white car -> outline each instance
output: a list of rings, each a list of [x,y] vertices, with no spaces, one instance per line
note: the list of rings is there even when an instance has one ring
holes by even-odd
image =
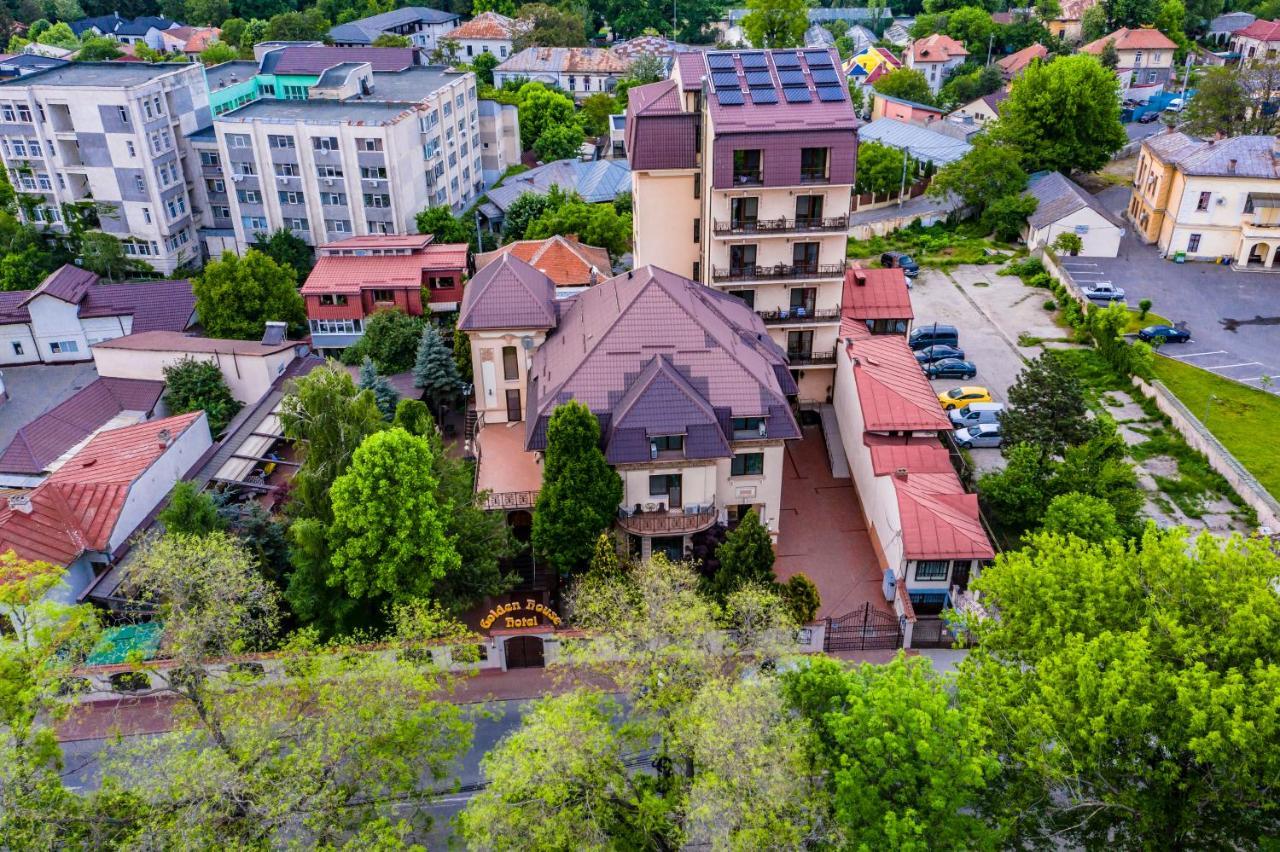
[[[1181,96],[1172,100],[1165,110],[1166,111],[1179,112],[1183,109],[1185,101]]]
[[[999,423],[984,423],[955,430],[953,434],[955,442],[959,447],[967,449],[974,448],[995,448],[1000,447],[1003,441]]]

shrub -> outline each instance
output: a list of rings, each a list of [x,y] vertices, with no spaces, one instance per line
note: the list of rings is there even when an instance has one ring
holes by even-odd
[[[1046,299],[1042,304],[1043,309],[1047,311],[1053,311],[1057,308],[1057,303],[1052,299]]]
[[[784,583],[779,584],[778,589],[787,609],[798,626],[814,621],[821,602],[819,591],[814,583],[802,573],[796,573]]]
[[[1153,304],[1151,299],[1144,298],[1139,301],[1139,320],[1145,320]]]

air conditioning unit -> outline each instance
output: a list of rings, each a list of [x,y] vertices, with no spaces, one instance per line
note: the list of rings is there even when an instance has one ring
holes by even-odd
[[[332,186],[333,184],[333,178],[326,178],[325,181],[325,185],[328,186]]]
[[[231,174],[231,178],[233,182],[238,182],[242,180],[244,176],[239,174]]]
[[[278,175],[277,178],[278,182],[285,183],[289,180],[289,176],[285,175]]]
[[[647,502],[643,504],[643,508],[645,512],[653,512],[657,511],[659,504],[656,502]]]

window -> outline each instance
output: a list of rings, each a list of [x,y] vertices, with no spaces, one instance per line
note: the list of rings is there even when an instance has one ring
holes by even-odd
[[[1191,234],[1189,237],[1187,249],[1188,252],[1194,252],[1198,250],[1201,239],[1201,234]]]
[[[277,149],[294,149],[296,146],[294,137],[285,135],[270,135],[268,138],[270,148]]]
[[[576,90],[576,77],[571,75],[568,78],[568,91],[573,92]]]
[[[823,181],[827,180],[828,148],[801,148],[801,182]]]
[[[763,475],[763,453],[746,453],[734,455],[731,462],[731,476],[756,476]]]
[[[738,417],[732,419],[732,428],[735,439],[743,439],[765,436],[765,421],[763,417]]]
[[[738,277],[748,276],[754,274],[756,263],[756,254],[757,245],[730,245],[730,275]]]
[[[664,435],[662,436],[655,436],[650,438],[651,450],[656,453],[667,452],[682,452],[684,448],[684,435]]]
[[[361,167],[361,178],[368,180],[385,180],[387,177],[386,167]]]
[[[321,204],[329,206],[346,206],[346,197],[344,193],[322,192],[320,195]]]
[[[915,572],[915,580],[920,581],[946,581],[949,571],[949,562],[945,560],[916,561]]]
[[[24,355],[24,348],[21,342],[13,341],[11,344],[13,351],[13,355],[20,356]]]
[[[383,143],[381,139],[373,138],[359,138],[356,144],[357,151],[366,152],[377,152],[383,150]]]
[[[727,295],[736,297],[743,301],[749,307],[754,309],[755,299],[755,291],[752,289],[741,289],[739,290],[730,290],[726,291]]]
[[[18,120],[25,123],[30,123],[32,119],[29,107],[24,104],[17,104]]]
[[[246,134],[227,134],[226,138],[228,147],[233,148],[246,149],[251,147],[250,137]]]
[[[375,303],[389,303],[394,301],[394,292],[390,289],[372,289],[372,298]]]
[[[800,317],[813,315],[816,303],[817,288],[809,287],[791,289],[789,303],[791,311]]]
[[[698,245],[701,241],[701,222],[700,218],[695,218],[693,221],[693,242]]]
[[[121,122],[127,124],[130,122],[130,117],[128,109],[126,106],[117,106],[118,115]],[[7,120],[12,120],[12,116],[6,116]]]
[[[390,196],[386,194],[372,194],[366,193],[364,196],[364,203],[366,207],[373,208],[389,208],[391,205],[390,200]]]
[[[808,330],[788,332],[787,353],[789,359],[796,360],[806,360],[812,356],[813,330]]]
[[[261,198],[260,193],[256,190],[238,190],[236,194],[238,199],[241,203],[254,204],[261,204]]]
[[[152,223],[152,217],[151,212],[149,207],[143,207],[142,210],[144,221],[147,225]]]
[[[284,220],[285,225],[288,229],[298,231],[304,231],[308,229],[309,225],[308,219],[304,217],[286,217]]]
[[[1211,199],[1212,193],[1206,191],[1199,194],[1196,210],[1201,211],[1207,210]]]
[[[347,295],[337,295],[327,294],[320,296],[320,305],[325,306],[345,306],[347,303]]]
[[[230,208],[224,205],[213,205],[211,208],[212,214],[215,219],[229,219],[231,215]]]
[[[52,184],[47,174],[43,173],[39,173],[37,176],[37,186],[43,191],[52,191]]]
[[[73,353],[78,352],[78,343],[75,341],[56,341],[50,343],[50,349],[52,354],[67,353]]]
[[[298,165],[293,163],[276,163],[272,166],[277,177],[296,177],[300,175]]]
[[[661,474],[649,476],[649,496],[665,498],[671,508],[677,508],[681,505],[682,479],[681,474]]]
[[[336,137],[312,137],[313,149],[320,151],[332,151],[338,149],[338,141]]]
[[[447,276],[442,277],[436,276],[432,276],[428,278],[428,287],[432,290],[438,290],[453,289],[456,285],[454,278]]]
[[[168,201],[166,205],[170,220],[175,219],[186,213],[186,208],[185,199],[178,197]]]
[[[504,380],[510,381],[518,380],[519,374],[518,356],[516,347],[512,346],[503,346],[502,351],[503,368]]]
[[[806,274],[818,274],[818,262],[819,244],[815,242],[793,244],[793,265],[797,271]]]
[[[752,150],[735,150],[733,157],[733,184],[757,184],[762,182],[762,152],[757,149]]]
[[[25,157],[27,154],[25,141],[21,139],[14,139],[12,142],[12,149],[15,156],[20,157]]]
[[[1141,51],[1136,51],[1134,55],[1134,67],[1141,67],[1142,63],[1142,59],[1143,55]]]
[[[152,103],[147,100],[143,100],[143,106],[146,118],[150,119],[154,117]]]
[[[699,199],[701,187],[700,180],[700,175],[694,175],[693,180],[693,199]]]
[[[236,170],[240,175],[247,176],[257,176],[256,165],[250,162],[241,162],[236,164]]]
[[[822,225],[824,196],[820,195],[803,195],[796,198],[795,217],[797,227],[813,227]]]
[[[145,192],[146,187],[145,185],[145,181],[142,175],[135,175],[134,177],[135,187],[138,192]]]
[[[209,192],[216,193],[225,193],[225,182],[221,179],[206,180],[206,185]]]
[[[278,196],[280,203],[295,205],[305,204],[305,198],[304,193],[292,191],[279,191]]]
[[[317,165],[317,176],[320,178],[341,178],[344,176],[341,166],[323,165]]]
[[[341,319],[319,320],[313,319],[309,321],[310,329],[313,334],[363,334],[362,321],[358,319]]]
[[[220,159],[218,153],[213,151],[201,151],[200,154],[201,165],[208,167],[220,167]],[[133,146],[130,141],[129,146],[131,156],[133,152]]]
[[[247,231],[255,231],[265,230],[267,226],[265,217],[257,216],[246,216],[242,217],[243,228]]]

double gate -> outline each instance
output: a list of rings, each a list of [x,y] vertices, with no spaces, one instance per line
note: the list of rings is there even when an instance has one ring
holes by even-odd
[[[902,646],[903,637],[898,617],[872,608],[868,601],[862,608],[838,617],[827,619],[824,641],[824,651],[838,651],[884,649],[894,649]]]

